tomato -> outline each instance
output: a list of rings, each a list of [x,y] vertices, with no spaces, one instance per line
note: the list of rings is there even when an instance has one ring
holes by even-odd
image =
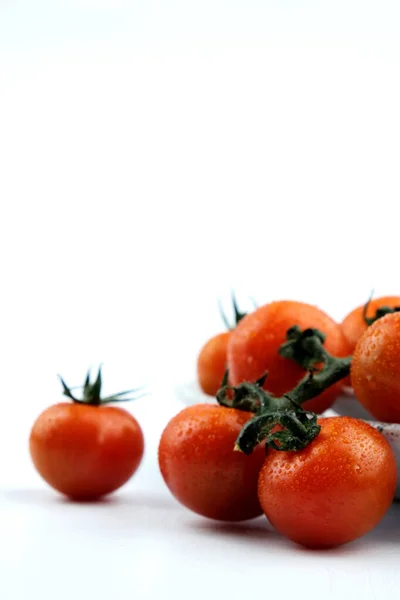
[[[351,355],[354,351],[357,343],[360,338],[368,326],[364,319],[364,305],[361,305],[349,313],[344,319],[341,324],[342,330],[349,344],[349,348]],[[396,296],[385,296],[380,298],[372,299],[369,301],[366,313],[366,318],[373,318],[380,307],[388,307],[392,308],[400,306],[400,297]],[[351,380],[349,376],[344,381],[345,386],[351,387]]]
[[[199,384],[203,392],[211,396],[215,396],[221,385],[226,368],[227,356],[227,346],[231,331],[227,331],[219,334],[213,337],[204,345],[199,354],[197,362],[197,372]]]
[[[365,322],[363,313],[364,309],[364,305],[361,305],[349,313],[344,319],[341,324],[342,330],[349,344],[349,349],[351,354],[353,353],[358,341],[368,326]],[[385,306],[392,308],[400,306],[400,297],[396,296],[387,296],[373,299],[369,303],[366,315],[368,319],[374,317],[378,308]]]
[[[142,459],[144,448],[144,441],[142,431],[137,421],[125,410],[104,405],[119,401],[127,401],[138,397],[139,388],[101,398],[102,376],[100,366],[96,380],[92,384],[89,371],[82,387],[83,391],[83,399],[78,399],[60,377],[64,395],[71,399],[73,403],[59,403],[48,408],[39,416],[32,428],[30,436],[30,454],[35,467],[44,480],[56,490],[75,500],[93,500],[110,493],[122,486],[136,471]],[[130,399],[126,394],[134,394]]]
[[[280,347],[286,340],[286,331],[296,324],[302,329],[315,328],[326,334],[325,347],[330,354],[340,357],[345,357],[348,353],[348,344],[338,324],[325,313],[316,307],[304,303],[293,301],[277,301],[263,306],[243,318],[231,335],[228,342],[227,357],[229,372],[229,379],[233,386],[245,381],[255,381],[268,370],[268,376],[264,388],[276,395],[280,396],[294,388],[306,372],[293,361],[279,356],[278,352]],[[340,381],[315,398],[305,403],[303,408],[319,413],[327,409],[333,402],[339,394],[342,386]]]
[[[387,315],[376,321],[365,331],[358,342],[353,356],[351,368],[351,380],[356,397],[375,419],[386,422],[400,423],[400,312]]]
[[[221,317],[228,331],[216,335],[206,342],[199,353],[197,361],[197,373],[199,385],[204,393],[212,396],[216,395],[220,387],[226,370],[227,356],[227,347],[231,332],[244,317],[246,313],[240,311],[236,299],[235,295],[232,291],[232,303],[234,318],[233,324],[230,323],[223,310],[220,304],[220,311]]]
[[[295,452],[269,451],[259,477],[259,497],[261,505],[270,523],[280,532],[296,543],[312,548],[328,548],[346,543],[358,538],[374,528],[385,514],[393,500],[397,479],[396,461],[389,444],[378,430],[365,422],[348,417],[320,418],[321,432],[305,449]]]
[[[144,442],[142,431],[137,421],[125,410],[115,407],[103,407],[80,404],[60,403],[48,408],[40,415],[33,426],[30,437],[30,452],[35,467],[44,480],[56,490],[75,500],[92,500],[113,492],[127,482],[137,469],[143,456]]]
[[[250,457],[234,450],[235,442],[242,427],[253,415],[251,413],[209,404],[199,404],[184,409],[169,422],[162,435],[159,446],[159,465],[162,476],[168,488],[178,501],[196,513],[209,518],[226,521],[237,521],[249,519],[259,516],[262,512],[257,495],[258,476],[265,457],[265,446],[258,445]]]

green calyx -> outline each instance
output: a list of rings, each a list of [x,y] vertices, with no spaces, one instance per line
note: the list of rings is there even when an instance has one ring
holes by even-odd
[[[293,360],[303,368],[309,371],[315,364],[326,361],[328,355],[323,345],[326,338],[325,334],[316,329],[309,328],[302,331],[299,326],[295,325],[287,331],[287,341],[282,344],[279,350],[280,356]]]
[[[392,314],[400,311],[400,306],[393,307],[385,306],[381,306],[376,309],[375,315],[371,317],[367,317],[368,308],[372,299],[372,293],[367,302],[363,308],[363,319],[367,326],[371,325],[376,321],[388,314]]]
[[[255,446],[263,441],[269,446],[277,450],[299,450],[305,447],[319,432],[320,428],[316,422],[317,416],[313,413],[305,411],[288,395],[281,397],[276,397],[264,390],[262,386],[266,380],[267,374],[254,383],[243,383],[235,387],[226,384],[217,392],[217,399],[220,405],[250,412],[254,412],[255,416],[244,426],[235,444],[235,449],[250,455]],[[277,426],[281,427],[277,431]]]
[[[244,382],[235,387],[228,385],[229,372],[228,369],[225,373],[221,386],[217,393],[216,398],[220,405],[245,411],[257,413],[264,404],[267,395],[262,386],[263,386],[267,378],[267,374],[264,375],[254,383],[250,383]]]
[[[263,389],[267,374],[254,383],[242,383],[235,387],[228,385],[228,373],[225,374],[223,384],[217,395],[217,400],[221,405],[255,413],[255,416],[246,423],[239,435],[234,448],[249,455],[261,441],[276,450],[285,451],[296,451],[305,448],[320,432],[316,414],[301,408],[303,403],[317,396],[332,385],[347,376],[350,371],[351,357],[339,358],[331,356],[323,346],[325,336],[317,329],[307,329],[303,331],[296,325],[287,331],[287,340],[281,347],[279,353],[286,358],[293,360],[309,371],[295,387],[281,397],[277,397]],[[319,370],[314,367],[315,364],[323,364]]]
[[[62,377],[59,376],[63,389],[63,394],[74,402],[80,404],[95,406],[105,405],[110,403],[131,401],[139,398],[143,396],[143,388],[138,388],[114,394],[103,398],[101,397],[102,379],[101,366],[100,366],[95,380],[91,383],[90,370],[88,372],[83,386],[79,386],[83,391],[82,398],[78,398],[72,394],[72,390],[77,388],[72,388],[68,387]],[[135,394],[131,397],[127,397],[128,394]]]
[[[350,372],[351,356],[342,358],[333,356],[324,348],[325,336],[320,330],[308,328],[302,331],[297,325],[287,331],[287,341],[282,344],[279,350],[279,354],[283,357],[293,360],[300,366],[309,372],[308,376],[304,377],[295,388],[286,394],[290,396],[296,403],[301,404],[315,397],[335,383],[347,376]],[[317,364],[322,365],[320,369],[315,368]]]
[[[232,325],[226,315],[223,309],[220,300],[219,303],[219,311],[224,324],[227,330],[234,330],[239,323],[248,313],[240,311],[237,302],[234,292],[232,290],[231,295],[231,299],[233,308],[234,318],[234,324]],[[257,308],[255,301],[253,300],[254,307]]]
[[[319,433],[321,429],[317,422],[317,414],[302,410],[301,407],[294,406],[292,410],[287,408],[283,410],[281,406],[277,411],[262,413],[254,418],[245,425],[239,436],[235,445],[234,449],[242,452],[246,454],[250,454],[258,443],[265,441],[266,447],[270,447],[279,451],[299,451],[306,447]],[[281,429],[276,429],[278,425]]]

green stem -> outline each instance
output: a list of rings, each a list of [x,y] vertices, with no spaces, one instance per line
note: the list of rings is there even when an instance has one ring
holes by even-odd
[[[256,415],[246,423],[237,439],[235,449],[250,455],[256,445],[263,441],[276,450],[299,450],[307,446],[319,433],[320,427],[317,423],[317,415],[302,408],[302,404],[321,394],[325,390],[347,376],[350,371],[351,357],[339,358],[330,355],[323,346],[325,336],[316,329],[307,329],[303,331],[296,326],[287,331],[287,341],[280,347],[280,355],[296,361],[309,371],[291,391],[278,398],[262,388],[266,380],[266,374],[253,384],[246,382],[235,387],[227,385],[227,374],[224,379],[225,385],[218,391],[217,400],[222,405],[252,412]],[[323,364],[319,370],[315,368],[315,364]]]
[[[370,296],[363,308],[363,319],[367,326],[373,325],[373,323],[387,314],[391,314],[396,312],[400,312],[400,306],[391,307],[383,305],[377,308],[374,317],[367,317],[368,309],[372,300],[373,294],[373,290]]]
[[[240,311],[238,305],[235,294],[232,290],[231,294],[231,298],[234,316],[234,321],[233,325],[231,325],[222,307],[221,300],[218,301],[219,307],[219,311],[224,324],[227,330],[234,330],[239,323],[248,313]],[[253,299],[253,301],[256,309],[257,307]]]
[[[368,327],[376,321],[388,314],[392,314],[400,311],[400,306],[392,307],[386,306],[382,306],[377,308],[374,317],[366,317],[367,310],[364,306],[363,314],[363,318]]]
[[[67,385],[61,376],[59,376],[63,389],[63,394],[77,404],[84,404],[92,406],[97,406],[104,405],[116,402],[124,402],[138,399],[145,395],[144,388],[138,388],[118,393],[105,397],[101,397],[102,380],[101,367],[100,365],[95,381],[91,384],[90,369],[88,372],[84,383],[81,387],[83,390],[83,398],[78,398],[72,394],[72,390],[77,388],[72,388]],[[127,397],[128,394],[133,394],[133,397]]]
[[[315,364],[322,363],[328,360],[330,356],[323,345],[327,336],[317,329],[308,328],[303,331],[296,324],[286,332],[287,340],[283,343],[279,349],[280,356],[293,360],[302,367],[307,370],[313,368]]]
[[[351,356],[344,358],[329,357],[325,362],[324,366],[320,371],[314,370],[310,370],[308,375],[304,377],[296,387],[284,396],[289,397],[292,401],[300,405],[307,401],[312,399],[319,395],[328,388],[346,377],[350,372]]]

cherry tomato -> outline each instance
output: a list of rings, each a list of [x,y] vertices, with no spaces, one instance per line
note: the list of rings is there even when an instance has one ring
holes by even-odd
[[[242,427],[253,415],[244,411],[207,404],[198,404],[184,409],[169,422],[162,435],[159,447],[159,467],[164,480],[169,489],[179,502],[196,513],[209,518],[225,521],[237,521],[249,519],[259,516],[262,512],[257,495],[257,485],[259,472],[265,457],[265,446],[258,445],[250,457],[234,450],[235,441]]]
[[[201,350],[197,362],[197,372],[199,384],[203,392],[211,396],[215,396],[221,385],[226,368],[227,356],[227,344],[232,331],[227,331],[217,335],[208,340]]]
[[[344,319],[341,324],[342,331],[348,341],[350,354],[354,352],[357,343],[360,338],[368,326],[364,319],[364,305],[361,305],[349,313]],[[366,318],[373,318],[380,307],[388,307],[392,308],[400,306],[400,297],[396,296],[386,296],[374,299],[371,299],[368,305],[366,313]],[[351,379],[349,375],[344,381],[344,386],[351,387]]]
[[[378,430],[365,422],[347,417],[320,418],[321,433],[304,449],[297,452],[269,451],[260,474],[259,483],[259,496],[261,505],[270,523],[280,532],[296,543],[312,548],[328,548],[346,543],[358,538],[374,528],[386,513],[394,497],[397,479],[396,461],[389,444]]]
[[[277,301],[263,306],[246,316],[242,320],[232,333],[228,342],[227,357],[229,372],[229,379],[233,386],[245,381],[255,381],[268,370],[268,376],[264,388],[276,395],[280,396],[292,389],[305,374],[304,370],[293,361],[279,356],[278,352],[280,347],[285,340],[287,330],[297,324],[301,329],[316,328],[326,334],[325,346],[328,352],[334,356],[343,357],[348,355],[348,345],[339,325],[325,313],[316,307],[304,303],[292,301]],[[324,391],[321,395],[303,404],[305,409],[320,413],[329,407],[340,393],[342,385],[341,382]]]
[[[197,374],[199,384],[203,392],[211,396],[215,396],[220,388],[226,370],[227,360],[227,347],[229,338],[232,331],[247,313],[240,312],[235,295],[232,291],[232,305],[234,317],[234,323],[230,323],[220,304],[220,313],[227,331],[217,335],[208,340],[202,348],[198,356],[197,363]]]
[[[368,327],[368,326],[365,322],[363,313],[364,309],[364,305],[361,305],[349,313],[344,319],[341,324],[342,330],[349,344],[350,355],[353,353],[357,343],[361,336]],[[392,308],[400,306],[400,297],[396,296],[387,296],[373,299],[369,303],[366,315],[368,319],[374,317],[378,308],[385,306]]]
[[[142,459],[144,448],[143,434],[138,422],[125,410],[115,407],[103,407],[81,404],[59,403],[48,408],[40,415],[33,426],[30,437],[30,452],[35,467],[44,480],[56,490],[75,500],[92,500],[113,492],[127,482],[137,469]]]
[[[400,423],[400,312],[387,315],[376,321],[365,331],[358,342],[353,356],[351,368],[351,381],[357,398],[375,419],[385,422]]]

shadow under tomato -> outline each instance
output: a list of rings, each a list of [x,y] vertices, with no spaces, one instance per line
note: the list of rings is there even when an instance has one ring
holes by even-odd
[[[58,496],[58,502],[71,505],[78,505],[83,506],[87,505],[94,506],[106,506],[110,505],[124,507],[129,507],[136,510],[141,509],[162,510],[166,510],[170,511],[179,508],[172,499],[156,494],[131,490],[129,493],[113,494],[95,499],[72,499],[62,496]]]
[[[181,506],[171,497],[167,495],[153,494],[146,492],[136,492],[133,490],[128,494],[115,497],[117,498],[119,504],[123,504],[136,509],[138,508],[142,508],[158,510],[167,510],[168,512],[181,510]]]
[[[390,544],[397,543],[400,538],[400,502],[396,501],[392,505],[388,512],[382,520],[372,531],[352,542],[334,548],[322,549],[310,549],[294,544],[293,545],[299,553],[305,554],[310,553],[314,555],[347,556],[361,552],[366,549],[377,548],[386,543]]]
[[[0,492],[2,498],[13,503],[34,505],[41,506],[50,504],[54,505],[83,506],[97,507],[114,506],[141,508],[139,507],[154,509],[172,510],[178,508],[173,501],[166,497],[159,495],[153,495],[149,493],[139,492],[132,490],[128,493],[118,493],[92,500],[84,499],[78,500],[70,498],[50,489],[21,489],[10,489]]]
[[[216,533],[220,536],[233,537],[240,539],[245,539],[248,541],[261,541],[265,543],[266,539],[276,538],[280,537],[268,524],[264,517],[253,521],[247,521],[239,523],[235,522],[225,522],[209,520],[197,521],[195,523],[191,523],[190,527],[200,533],[207,534],[212,534]]]
[[[99,506],[120,504],[121,503],[118,497],[110,495],[110,496],[97,497],[91,498],[70,498],[66,496],[58,496],[58,503],[64,504],[77,505],[82,505],[80,506],[89,505],[97,505]]]
[[[362,538],[353,542],[336,547],[323,549],[313,549],[302,546],[293,542],[273,529],[263,517],[258,520],[239,523],[229,523],[214,521],[197,522],[191,524],[191,528],[200,533],[215,533],[219,536],[229,537],[233,537],[244,542],[266,547],[266,544],[273,542],[275,547],[278,545],[282,548],[299,555],[311,555],[316,558],[325,556],[338,557],[347,557],[360,552],[360,546],[364,543]]]
[[[119,501],[118,497],[110,496],[89,500],[75,500],[70,498],[50,489],[24,489],[10,489],[2,492],[1,496],[5,499],[14,503],[34,505],[55,504],[96,504],[100,505],[111,504],[115,504]]]
[[[337,557],[347,557],[360,552],[360,543],[362,544],[362,538],[353,542],[330,548],[308,548],[287,540],[291,546],[293,550],[299,554],[304,555],[310,554],[314,557],[324,556]]]

